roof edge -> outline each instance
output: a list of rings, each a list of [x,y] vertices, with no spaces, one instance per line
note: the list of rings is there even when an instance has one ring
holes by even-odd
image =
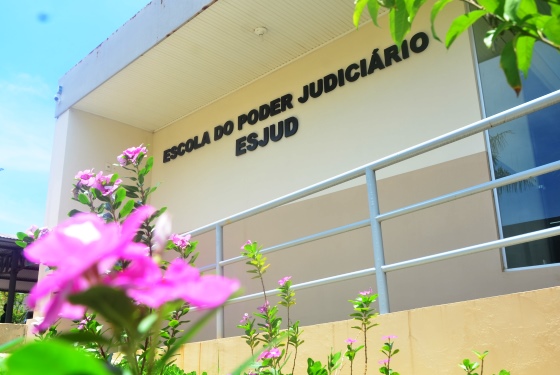
[[[63,87],[59,94],[55,110],[55,117],[59,116],[81,99],[173,33],[218,0],[153,0],[78,63],[59,79],[59,86]]]

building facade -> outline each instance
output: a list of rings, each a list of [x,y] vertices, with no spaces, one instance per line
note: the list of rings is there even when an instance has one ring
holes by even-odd
[[[56,109],[57,122],[47,214],[48,226],[57,225],[74,206],[68,195],[76,171],[94,167],[121,174],[113,164],[123,149],[143,143],[156,158],[149,184],[162,183],[150,201],[155,207],[168,206],[175,232],[192,231],[408,148],[560,88],[557,53],[537,46],[532,71],[519,98],[508,88],[498,65],[500,59],[476,44],[484,24],[459,38],[449,51],[431,36],[428,9],[419,15],[401,50],[390,39],[387,17],[381,17],[378,29],[364,16],[359,31],[352,27],[353,1],[195,1],[165,0],[151,3],[60,79],[61,92]],[[381,212],[386,212],[560,159],[557,105],[378,171],[377,178]],[[560,221],[559,173],[545,175],[382,222],[385,263],[390,264],[558,225]],[[387,273],[390,312],[559,285],[560,244],[553,238]],[[269,247],[370,218],[365,177],[361,177],[223,227],[223,259],[238,257],[240,245],[249,239]],[[267,288],[274,289],[278,279],[289,274],[296,285],[374,267],[371,228],[363,227],[268,254],[271,266],[266,276]],[[350,311],[346,301],[362,289],[377,288],[375,276],[369,275],[300,290],[294,313],[303,325],[346,319]],[[240,316],[263,302],[252,300],[225,306],[225,336],[237,335],[236,325]],[[206,267],[216,263],[216,235],[213,231],[196,237],[201,254],[196,265]],[[233,262],[223,266],[224,275],[240,278],[247,296],[261,289],[246,273],[245,262]],[[450,4],[437,20],[440,33],[464,10],[461,4]],[[211,326],[199,338],[216,337]]]

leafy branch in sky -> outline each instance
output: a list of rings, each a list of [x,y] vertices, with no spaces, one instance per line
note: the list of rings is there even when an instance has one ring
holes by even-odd
[[[489,48],[494,48],[498,39],[506,34],[510,36],[501,50],[500,65],[506,77],[508,83],[518,95],[522,87],[521,72],[526,79],[531,64],[533,49],[535,42],[539,41],[560,51],[560,0],[437,0],[433,6],[431,12],[431,22],[432,34],[434,38],[441,41],[435,30],[435,20],[446,5],[453,1],[461,1],[469,4],[469,11],[453,20],[447,32],[445,39],[445,45],[448,49],[460,34],[464,32],[479,19],[486,18],[491,27],[484,37],[484,43]],[[410,32],[412,24],[419,10],[425,4],[426,0],[356,0],[353,18],[354,24],[357,28],[362,13],[366,7],[374,23],[378,26],[377,18],[380,8],[385,8],[389,10],[389,20],[391,36],[397,45],[401,45],[406,35]]]

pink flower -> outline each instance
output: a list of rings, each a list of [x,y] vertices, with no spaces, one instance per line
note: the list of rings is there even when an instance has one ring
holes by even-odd
[[[124,150],[122,154],[117,157],[117,159],[120,165],[123,166],[130,164],[138,165],[138,158],[142,155],[146,155],[148,150],[141,145],[137,147],[132,147]]]
[[[101,193],[105,196],[111,195],[115,192],[122,182],[122,180],[117,178],[112,184],[111,181],[114,174],[104,175],[102,171],[97,174],[95,178],[95,182],[91,186],[101,191]]]
[[[116,223],[105,224],[96,214],[78,214],[69,219],[51,231],[49,235],[43,237],[25,248],[24,253],[25,257],[32,262],[40,263],[57,268],[35,285],[28,296],[27,303],[33,309],[39,301],[55,293],[44,308],[45,318],[38,328],[42,330],[46,329],[60,316],[72,319],[78,319],[82,317],[85,311],[85,307],[72,305],[67,302],[67,297],[71,294],[80,292],[95,284],[101,283],[106,272],[110,270],[119,259],[127,259],[133,256],[146,255],[148,250],[146,246],[132,241],[133,236],[126,230],[130,224],[127,218],[122,228]],[[141,214],[147,210],[153,211],[152,207],[137,209]],[[135,212],[131,214],[132,220],[137,219],[139,214]],[[138,229],[139,224],[135,222],[136,226],[134,232]]]
[[[269,304],[268,299],[263,305],[258,307],[257,310],[262,314],[266,314],[268,312]]]
[[[190,242],[191,236],[190,234],[184,235],[186,236],[181,236],[177,234],[173,234],[170,238],[171,241],[178,247],[182,250],[189,246],[190,246]]]
[[[271,349],[263,351],[260,355],[258,359],[260,360],[263,359],[269,359],[276,358],[280,357],[281,353],[279,349],[277,348],[271,348]]]
[[[78,330],[82,330],[85,329],[88,322],[88,320],[86,319],[84,319],[80,321],[77,327]]]
[[[240,319],[240,324],[244,324],[247,323],[250,318],[251,318],[249,314],[248,313],[244,313],[244,314],[241,320]]]
[[[251,240],[247,240],[241,247],[240,249],[243,250],[245,249],[245,246],[253,244],[252,243],[252,241]]]
[[[283,278],[278,281],[278,283],[280,286],[284,286],[285,283],[291,279],[291,276],[287,276]]]
[[[206,275],[200,276],[198,269],[191,266],[186,262],[180,259],[176,259],[170,265],[166,273],[165,277],[174,281],[174,289],[178,291],[179,297],[197,308],[214,308],[224,304],[232,294],[240,288],[239,281],[216,275]],[[183,279],[182,276],[186,274],[190,275]]]
[[[33,225],[32,226],[28,228],[25,232],[25,234],[26,234],[31,237],[35,237],[34,236],[35,231],[39,228],[37,226]]]
[[[372,294],[372,289],[370,288],[371,289],[359,292],[360,295],[365,296]]]
[[[383,336],[382,339],[385,340],[392,340],[397,338],[397,336],[395,335],[386,335],[388,336]]]
[[[382,359],[384,360],[379,360],[378,363],[382,365],[386,365],[390,362],[389,361],[388,359]]]
[[[75,175],[75,179],[79,180],[78,184],[79,183],[86,186],[90,187],[94,185],[96,178],[95,179],[95,174],[93,169],[86,169],[88,170],[80,171]]]
[[[49,229],[45,227],[41,228],[36,227],[38,226],[33,225],[32,226],[28,228],[25,232],[26,235],[35,239],[38,239],[45,235],[49,232]],[[37,235],[37,238],[35,238],[35,233],[38,229],[39,231]]]
[[[128,268],[107,283],[111,285],[117,285],[125,288],[129,296],[139,302],[153,308],[157,308],[167,302],[181,299],[188,302],[193,306],[199,308],[212,308],[222,305],[239,287],[239,281],[215,275],[207,275],[201,276],[198,270],[180,258],[172,261],[163,277],[159,268],[149,257],[140,257],[131,263]]]
[[[181,299],[198,308],[212,308],[223,304],[240,286],[238,281],[215,275],[207,275],[201,276],[199,271],[181,259],[175,259],[164,274],[155,260],[148,256],[148,247],[133,241],[140,226],[154,213],[155,209],[149,206],[141,206],[127,217],[122,226],[116,223],[105,223],[96,214],[78,214],[57,227],[48,235],[25,248],[24,253],[28,260],[45,264],[57,268],[34,286],[27,301],[30,307],[35,307],[40,300],[54,294],[45,307],[45,319],[37,328],[44,331],[60,316],[76,320],[81,318],[85,311],[85,307],[70,304],[66,301],[69,295],[81,292],[94,285],[101,284],[123,289],[129,297],[152,308],[157,308],[167,302]],[[128,266],[125,270],[118,272],[113,271],[113,267],[120,260],[128,261]]]
[[[349,338],[345,340],[346,343],[350,345],[356,342],[358,340],[356,340],[352,338]]]

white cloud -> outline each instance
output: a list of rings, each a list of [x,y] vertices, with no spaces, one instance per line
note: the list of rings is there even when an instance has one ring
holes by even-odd
[[[25,96],[32,96],[44,99],[51,97],[54,97],[54,94],[49,86],[41,77],[32,75],[25,73],[19,73],[13,77],[8,81],[0,81],[0,97],[7,99],[14,97]]]

